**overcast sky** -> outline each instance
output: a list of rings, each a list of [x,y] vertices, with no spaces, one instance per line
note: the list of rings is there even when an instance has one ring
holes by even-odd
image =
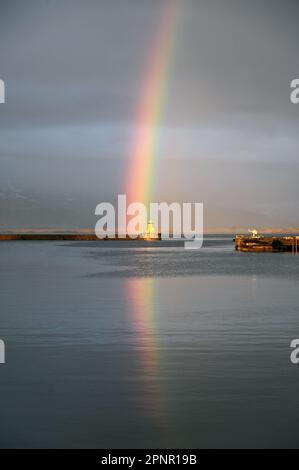
[[[0,4],[0,77],[6,83],[6,103],[0,106],[0,227],[94,227],[94,209],[96,204],[105,200],[114,201],[116,195],[124,190],[124,175],[129,166],[130,150],[136,126],[136,114],[144,72],[161,17],[163,4],[173,0],[29,0],[25,1],[2,0]],[[167,85],[167,95],[161,123],[155,198],[169,202],[185,200],[204,202],[206,227],[271,226],[299,226],[299,187],[298,183],[299,105],[290,104],[290,81],[299,77],[298,38],[299,3],[295,1],[245,0],[182,0],[182,12],[179,19],[174,57]]]

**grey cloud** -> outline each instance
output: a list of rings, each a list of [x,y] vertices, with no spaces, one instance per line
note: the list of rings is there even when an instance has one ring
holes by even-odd
[[[123,188],[136,129],[136,113],[144,79],[144,73],[161,15],[162,0],[101,0],[29,1],[2,0],[0,10],[0,78],[5,79],[7,103],[0,106],[0,196],[2,225],[17,225],[20,220],[31,225],[44,224],[44,208],[52,207],[48,219],[51,226],[70,222],[67,215],[68,201],[75,199],[80,207],[75,220],[84,227],[89,223],[95,201],[113,198]],[[160,144],[156,177],[157,197],[176,200],[187,197],[192,200],[203,197],[207,204],[209,225],[216,225],[221,218],[229,224],[251,223],[254,218],[273,224],[292,223],[298,211],[296,182],[299,123],[298,117],[299,107],[290,103],[290,81],[299,75],[299,61],[297,52],[299,3],[294,1],[238,0],[182,0],[182,11],[177,32],[174,58],[167,80],[167,94],[160,127]]]

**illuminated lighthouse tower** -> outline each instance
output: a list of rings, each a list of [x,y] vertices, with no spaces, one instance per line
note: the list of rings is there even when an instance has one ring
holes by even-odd
[[[147,228],[146,237],[144,238],[148,239],[148,240],[157,238],[157,235],[153,222],[150,220],[147,225]]]

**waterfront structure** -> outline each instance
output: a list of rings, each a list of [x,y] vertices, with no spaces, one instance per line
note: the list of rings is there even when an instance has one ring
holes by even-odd
[[[251,236],[240,235],[236,235],[234,240],[235,244],[235,248],[237,251],[250,252],[290,252],[294,254],[298,254],[299,236],[267,236],[257,235],[257,232]]]

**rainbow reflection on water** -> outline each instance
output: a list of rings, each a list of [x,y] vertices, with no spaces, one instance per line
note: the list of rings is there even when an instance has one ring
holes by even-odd
[[[159,326],[159,317],[158,291],[156,279],[151,278],[131,278],[125,281],[126,296],[127,304],[134,336],[134,347],[136,350],[138,365],[138,374],[141,380],[141,384],[144,395],[142,398],[144,408],[149,419],[157,426],[161,429],[167,421],[168,411],[167,398],[164,375],[164,364],[162,354],[162,347],[160,343]]]

